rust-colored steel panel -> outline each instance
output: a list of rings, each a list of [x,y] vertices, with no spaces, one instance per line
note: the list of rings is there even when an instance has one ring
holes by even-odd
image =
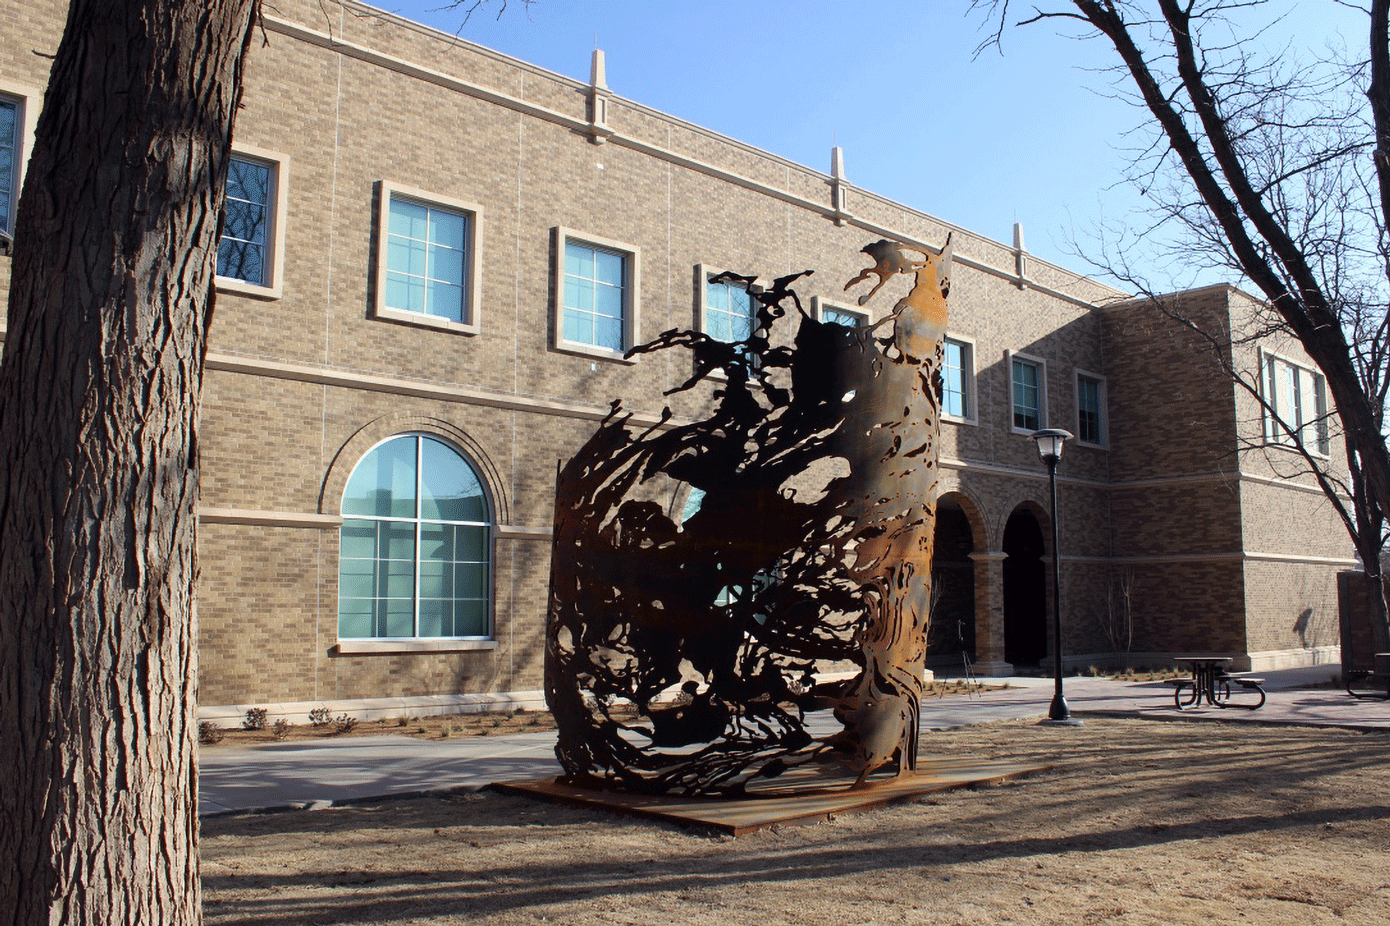
[[[761,292],[750,277],[724,276],[749,288],[757,302],[756,328],[746,341],[728,344],[691,331],[670,331],[633,353],[685,348],[694,358],[695,375],[671,392],[689,389],[719,370],[723,375],[713,411],[705,420],[635,432],[619,404],[558,476],[546,661],[546,695],[559,727],[557,754],[571,783],[654,792],[741,794],[749,781],[812,762],[838,761],[857,776],[856,785],[878,769],[914,769],[930,598],[930,566],[939,437],[938,373],[952,255],[949,240],[940,254],[922,253],[885,240],[862,249],[876,262],[845,287],[880,278],[860,304],[900,273],[912,277],[910,290],[880,323],[855,329],[810,318],[791,286],[804,274],[783,277]],[[831,708],[844,729],[822,740],[806,732],[806,712]],[[790,319],[799,325],[792,347],[771,345],[770,331]],[[837,664],[852,667],[848,680],[816,684],[816,670]]]

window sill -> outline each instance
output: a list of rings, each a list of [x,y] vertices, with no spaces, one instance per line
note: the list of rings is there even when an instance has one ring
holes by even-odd
[[[354,655],[470,652],[495,650],[498,645],[497,640],[472,639],[374,640],[370,639],[341,640],[331,649],[335,655]]]
[[[1104,451],[1108,451],[1110,445],[1103,443],[1095,443],[1078,439],[1075,442],[1078,447]]]
[[[279,300],[282,296],[282,286],[267,286],[245,282],[237,279],[218,276],[215,280],[215,288],[217,292],[232,293],[265,300]]]
[[[959,425],[978,426],[978,419],[954,416],[951,415],[941,414],[941,421],[947,423]]]
[[[456,322],[443,318],[425,314],[380,308],[375,310],[374,317],[380,320],[412,326],[442,330],[465,335],[474,336],[480,334],[480,328],[475,324]]]
[[[606,349],[568,342],[563,342],[551,348],[557,352],[583,357],[589,359],[598,359],[621,364],[634,365],[638,362],[635,358],[630,358],[623,353]]]

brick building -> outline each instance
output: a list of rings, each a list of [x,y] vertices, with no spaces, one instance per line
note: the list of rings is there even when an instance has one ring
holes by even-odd
[[[625,361],[622,351],[672,327],[697,327],[728,338],[747,320],[740,293],[709,281],[722,268],[769,278],[813,267],[800,292],[820,316],[854,324],[861,311],[840,289],[864,264],[858,249],[881,236],[935,249],[953,234],[955,261],[946,365],[933,660],[956,665],[967,651],[983,675],[1047,661],[1049,521],[1046,475],[1027,432],[1061,426],[1077,434],[1059,470],[1065,661],[1072,665],[1149,663],[1177,652],[1221,650],[1256,668],[1337,660],[1336,572],[1354,563],[1342,527],[1251,399],[1229,382],[1204,341],[1126,294],[848,184],[836,152],[828,176],[647,108],[606,89],[599,55],[589,83],[568,79],[364,6],[286,0],[265,11],[265,40],[252,50],[237,130],[203,412],[201,703],[214,706],[356,702],[355,707],[422,711],[471,699],[530,698],[540,686],[554,470],[584,442],[615,396],[653,423],[666,404],[689,416],[709,391],[665,399],[661,391],[689,377],[689,360],[668,352]],[[0,180],[0,221],[8,229],[45,78],[46,58],[59,41],[65,3],[5,0],[16,33],[0,49]],[[1256,372],[1334,464],[1342,457],[1336,435],[1319,432],[1324,386],[1296,344],[1261,343],[1224,349],[1237,368]],[[1221,285],[1169,297],[1171,305],[1218,331],[1246,331],[1260,304]],[[885,313],[897,295],[884,292],[867,309]]]

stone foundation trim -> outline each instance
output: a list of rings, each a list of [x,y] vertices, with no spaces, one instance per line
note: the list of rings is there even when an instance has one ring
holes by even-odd
[[[297,724],[308,724],[310,711],[325,707],[334,718],[344,714],[361,721],[462,713],[479,713],[493,711],[546,710],[543,691],[531,691],[413,696],[406,697],[200,706],[197,712],[198,721],[215,723],[225,727],[240,727],[249,709],[262,708],[266,710],[268,724],[280,719]]]
[[[1339,644],[1282,650],[1264,651],[1249,654],[1250,666],[1251,671],[1266,671],[1280,669],[1308,667],[1326,665],[1329,671],[1329,677],[1335,672],[1340,673],[1341,666],[1341,650]]]
[[[342,526],[341,516],[323,514],[244,509],[199,507],[199,523],[228,524],[325,530],[336,530]]]
[[[309,365],[209,352],[206,365],[209,370],[275,378],[350,389],[370,391],[482,406],[514,411],[530,412],[595,421],[601,421],[611,410],[608,406],[590,405],[496,392],[475,388],[401,379],[367,373],[326,369]],[[633,421],[636,426],[659,426],[664,424],[658,415],[634,413]],[[674,418],[665,424],[672,427],[682,421]]]
[[[498,641],[490,639],[430,639],[408,640],[364,640],[341,640],[330,649],[331,655],[346,656],[383,654],[444,653],[486,651],[495,650],[498,646]]]
[[[1097,565],[1135,565],[1210,562],[1273,562],[1310,565],[1351,567],[1356,565],[1357,560],[1340,557],[1319,557],[1294,554],[1236,550],[1231,551],[1204,553],[1104,557],[1061,554],[1061,562]]]
[[[200,523],[227,524],[325,530],[336,530],[342,526],[342,516],[324,514],[280,511],[202,507],[199,512]],[[552,529],[512,525],[495,525],[494,534],[497,540],[516,540],[549,541],[552,536]]]

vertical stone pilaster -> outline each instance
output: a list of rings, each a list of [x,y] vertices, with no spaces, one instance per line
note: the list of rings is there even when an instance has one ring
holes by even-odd
[[[978,551],[968,554],[974,565],[975,607],[975,637],[976,645],[975,672],[982,676],[1003,676],[1012,674],[1013,666],[1005,660],[1005,632],[1003,586],[1003,565],[1006,555],[1001,551]]]

